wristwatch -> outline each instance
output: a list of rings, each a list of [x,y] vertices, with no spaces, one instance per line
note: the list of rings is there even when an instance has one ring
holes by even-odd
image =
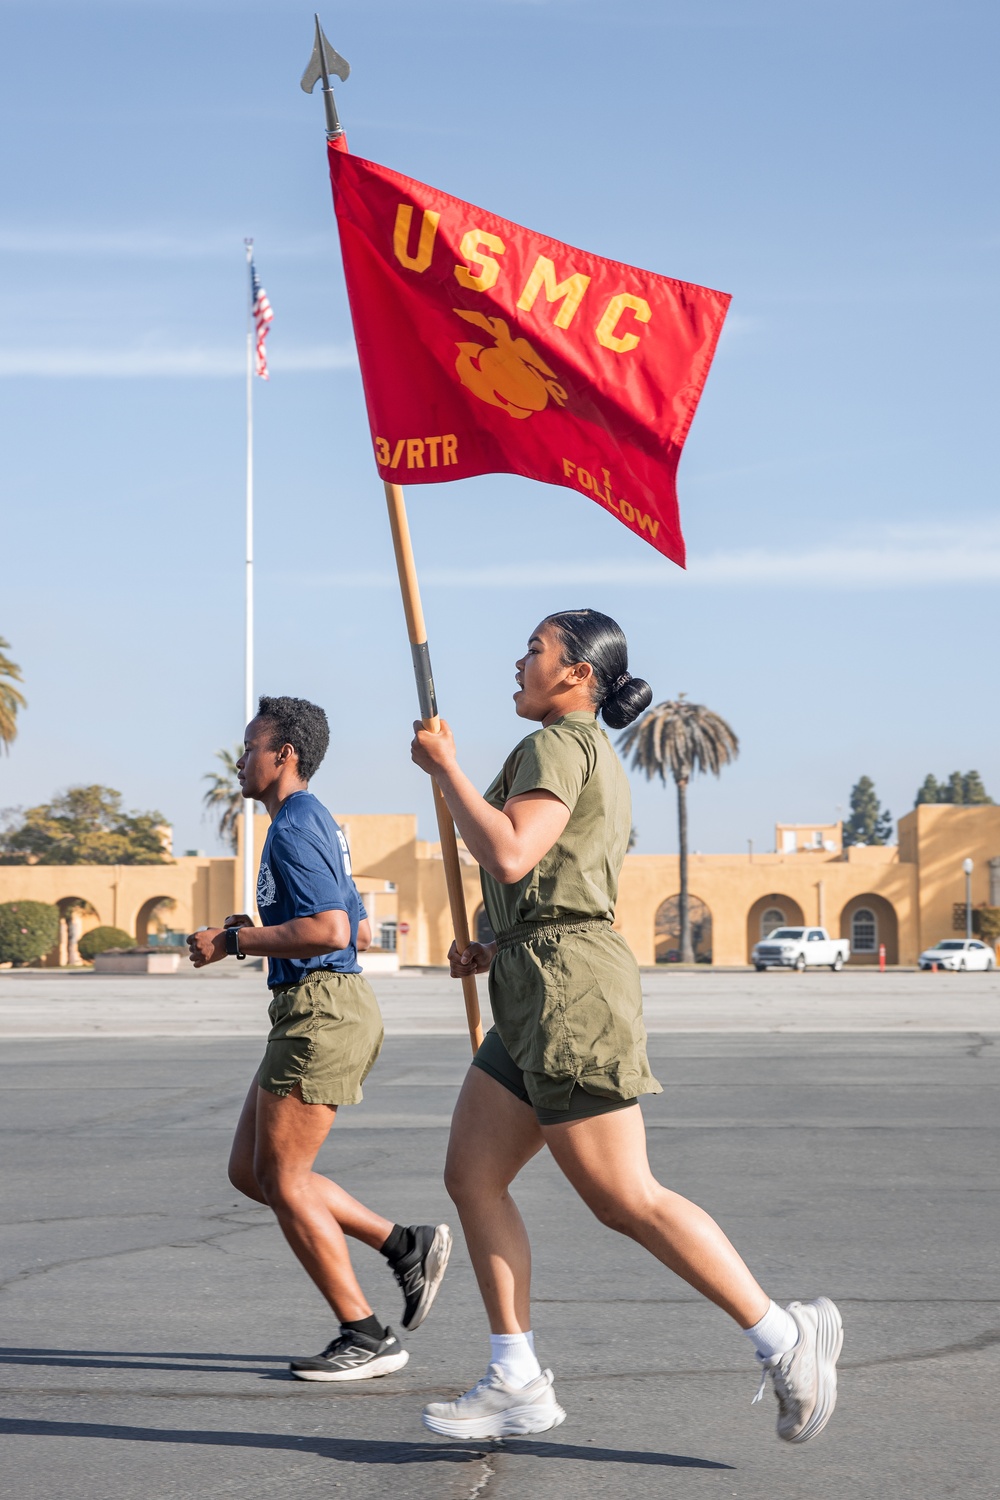
[[[246,956],[241,950],[239,939],[239,928],[234,926],[225,929],[225,944],[227,956],[233,956],[240,960],[244,960]]]

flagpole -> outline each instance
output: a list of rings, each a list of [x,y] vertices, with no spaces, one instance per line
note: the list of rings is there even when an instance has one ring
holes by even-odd
[[[423,727],[431,733],[441,732],[422,607],[402,487],[385,481],[384,485],[403,606],[410,642]],[[456,943],[460,952],[468,948],[470,936],[455,826],[439,787],[433,782],[433,794],[449,904]],[[315,19],[315,41],[312,55],[301,80],[301,89],[310,94],[318,82],[322,82],[327,141],[337,142],[344,133],[337,114],[330,73],[346,81],[350,71],[348,63],[336,53],[324,35],[317,15]],[[467,1022],[473,1053],[482,1045],[483,1035],[476,978],[473,974],[462,979]]]
[[[441,732],[425,625],[403,491],[400,486],[384,481],[385,492],[397,569],[412,657],[423,727],[431,733]],[[433,795],[450,909],[457,948],[462,952],[470,945],[470,935],[461,865],[454,823],[439,786],[433,781]],[[476,977],[470,974],[462,979],[466,1016],[473,1053],[483,1044],[483,1033]]]
[[[251,268],[253,253],[253,239],[245,239],[248,281],[246,363],[246,417],[247,435],[246,458],[245,569],[245,632],[244,653],[245,705],[244,722],[248,725],[254,715],[253,670],[254,619],[253,574],[253,394],[254,348],[253,295]],[[255,916],[254,862],[254,800],[248,797],[243,805],[243,909],[251,918]]]

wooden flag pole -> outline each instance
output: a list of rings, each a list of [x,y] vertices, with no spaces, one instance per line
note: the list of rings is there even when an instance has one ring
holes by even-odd
[[[397,568],[416,681],[423,727],[433,734],[441,731],[425,626],[403,492],[400,486],[385,481],[384,485]],[[456,943],[461,952],[469,945],[470,937],[461,866],[454,823],[438,784],[433,781],[433,794],[450,908]],[[476,978],[473,974],[462,979],[462,983],[468,1027],[473,1054],[484,1041]]]
[[[431,733],[441,731],[421,602],[402,487],[385,482],[385,491],[401,593],[410,642],[423,727]],[[442,794],[435,781],[433,791],[448,896],[456,942],[461,951],[469,945],[470,937],[455,827]],[[346,81],[350,71],[349,64],[329,45],[316,14],[314,50],[300,83],[304,92],[311,93],[316,83],[322,81],[328,142],[336,142],[343,135],[330,82],[330,73]],[[462,980],[469,1034],[474,1054],[484,1040],[475,975]]]

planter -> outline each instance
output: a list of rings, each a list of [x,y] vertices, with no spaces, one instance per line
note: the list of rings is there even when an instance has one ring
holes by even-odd
[[[178,971],[181,954],[161,949],[111,950],[96,955],[93,964],[94,972],[100,974],[130,975],[139,974],[172,974]]]

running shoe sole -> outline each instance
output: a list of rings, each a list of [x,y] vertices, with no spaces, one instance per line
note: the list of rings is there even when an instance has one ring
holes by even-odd
[[[407,1331],[412,1331],[419,1327],[429,1313],[435,1299],[448,1264],[452,1248],[452,1236],[448,1225],[438,1225],[424,1263],[425,1286],[415,1311],[409,1321],[403,1321],[401,1326]]]
[[[839,1310],[829,1298],[820,1297],[812,1304],[817,1314],[816,1350],[817,1398],[813,1412],[802,1430],[788,1441],[799,1444],[808,1441],[824,1429],[833,1414],[837,1398],[837,1379],[836,1364],[841,1352],[843,1343],[843,1327]]]
[[[365,1364],[338,1371],[306,1370],[290,1370],[295,1379],[317,1382],[335,1382],[354,1381],[377,1378],[396,1372],[407,1364],[409,1357],[408,1351],[402,1350],[395,1354],[377,1357]]]
[[[460,1419],[450,1419],[422,1414],[422,1421],[429,1430],[437,1434],[456,1439],[480,1439],[537,1434],[559,1426],[565,1421],[566,1412],[556,1404],[540,1407],[536,1404],[529,1404],[522,1407],[513,1407],[488,1417]]]

